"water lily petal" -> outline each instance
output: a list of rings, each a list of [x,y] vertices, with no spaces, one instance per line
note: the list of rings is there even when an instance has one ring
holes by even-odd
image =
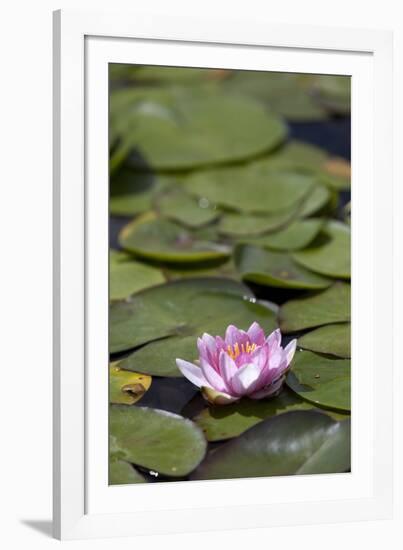
[[[219,359],[220,371],[222,377],[226,385],[227,391],[232,394],[233,394],[231,381],[238,370],[236,365],[234,361],[225,351],[221,351]]]
[[[220,392],[224,391],[224,392],[228,391],[227,386],[221,375],[204,359],[201,356],[200,361],[201,369],[204,376],[211,386],[211,387]]]
[[[263,330],[257,322],[253,322],[255,323],[252,323],[247,332],[250,342],[255,344],[259,346],[262,346],[265,342],[265,335]]]
[[[225,337],[225,342],[227,346],[233,346],[237,343],[239,345],[244,344],[245,346],[248,340],[248,336],[246,332],[237,328],[233,325],[229,325],[226,330]]]
[[[284,354],[287,365],[288,366],[291,362],[294,356],[296,350],[297,340],[295,339],[288,344],[284,350],[283,354]]]
[[[254,399],[260,399],[270,397],[275,395],[281,388],[284,382],[284,377],[282,377],[272,384],[269,385],[248,395],[249,398]]]
[[[205,399],[210,403],[214,405],[227,405],[239,400],[241,398],[231,395],[227,394],[223,392],[217,392],[216,390],[206,387],[202,387],[202,394]]]
[[[206,386],[211,387],[210,383],[206,379],[202,372],[201,368],[187,361],[177,358],[176,361],[177,366],[183,375],[191,382],[198,387]]]
[[[231,381],[231,385],[237,394],[244,395],[254,390],[254,386],[260,375],[261,369],[258,364],[250,363],[239,368],[233,377]]]
[[[275,352],[280,346],[281,342],[281,338],[282,338],[280,329],[277,329],[271,333],[267,338],[266,341],[269,347],[270,351],[271,354]]]

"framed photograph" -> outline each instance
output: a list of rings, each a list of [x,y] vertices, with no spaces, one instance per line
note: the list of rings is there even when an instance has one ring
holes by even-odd
[[[64,539],[275,526],[388,518],[392,512],[392,409],[393,401],[391,327],[393,304],[391,273],[392,257],[391,89],[392,39],[390,32],[270,25],[267,21],[149,17],[134,13],[73,13],[54,13],[54,232],[55,248],[54,503],[55,537]]]

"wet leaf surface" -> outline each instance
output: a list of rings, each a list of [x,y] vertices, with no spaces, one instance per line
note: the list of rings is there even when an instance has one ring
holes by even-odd
[[[179,477],[189,474],[200,462],[203,458],[206,450],[206,441],[200,429],[191,421],[173,413],[147,408],[112,405],[110,409],[110,431],[111,449],[120,459],[168,476]]]
[[[114,134],[136,151],[136,155],[130,158],[132,164],[141,168],[146,164],[157,170],[180,170],[246,159],[270,150],[280,144],[286,136],[286,128],[281,119],[271,114],[257,102],[243,97],[225,95],[213,90],[170,87],[161,89],[129,88],[115,91],[111,94],[110,113],[110,123]]]
[[[283,475],[344,472],[350,469],[350,421],[337,422],[325,414],[312,411],[294,411],[266,419],[245,432],[237,438],[231,440],[212,452],[208,456],[192,475],[190,479],[222,479],[260,477]]]
[[[313,330],[298,339],[298,343],[301,348],[315,352],[332,355],[343,358],[350,358],[351,354],[351,327],[349,323],[345,324],[327,325]]]
[[[308,351],[301,351],[295,354],[291,371],[288,373],[286,381],[289,387],[302,398],[321,407],[329,408],[343,412],[348,412],[350,409],[351,392],[350,388],[351,368],[349,360],[339,359],[329,359]]]
[[[223,334],[228,324],[233,323],[242,328],[247,329],[253,321],[258,320],[266,331],[271,331],[276,325],[274,313],[255,302],[252,294],[244,285],[229,279],[212,278],[190,279],[176,281],[145,290],[132,296],[130,301],[118,302],[111,305],[110,312],[110,352],[117,352],[137,347],[146,343],[170,336],[184,337],[191,336],[195,338],[204,332]]]
[[[109,372],[109,399],[110,403],[131,405],[139,401],[150,387],[152,380],[151,376],[142,373],[130,372],[123,369],[120,362],[115,362],[110,365]]]
[[[285,253],[266,250],[257,246],[245,245],[239,245],[235,251],[235,263],[244,281],[249,281],[257,284],[283,288],[306,289],[322,289],[330,286],[330,280],[307,270],[294,262],[291,256]]]
[[[193,231],[170,220],[159,218],[153,213],[148,213],[134,220],[124,227],[119,236],[120,245],[125,249],[142,258],[156,261],[174,263],[205,262],[228,258],[232,249],[221,241],[213,228],[206,228]]]
[[[345,283],[337,282],[327,289],[321,292],[294,300],[290,300],[281,306],[278,318],[281,330],[286,333],[333,323],[345,322],[350,320],[350,308],[351,294],[350,285]]]
[[[351,268],[350,249],[351,245],[350,238],[350,227],[338,221],[329,221],[327,225],[323,230],[323,236],[309,246],[304,250],[293,253],[294,260],[300,265],[317,273],[331,277],[345,279],[350,279]]]

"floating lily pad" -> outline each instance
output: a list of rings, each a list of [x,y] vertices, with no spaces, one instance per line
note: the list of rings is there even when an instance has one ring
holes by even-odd
[[[111,456],[109,464],[109,484],[112,485],[135,484],[136,483],[147,483],[146,479],[130,464],[123,460],[115,460]]]
[[[322,228],[324,223],[322,219],[308,219],[306,220],[297,220],[282,230],[277,232],[253,238],[248,238],[244,240],[250,244],[254,244],[262,247],[274,250],[298,250],[304,248],[312,242]]]
[[[292,121],[312,121],[321,120],[327,118],[327,113],[324,107],[309,93],[310,91],[298,74],[270,72],[266,71],[236,71],[234,74],[229,76],[224,83],[225,88],[245,94],[260,100],[274,112]]]
[[[322,292],[306,297],[294,300],[290,300],[281,306],[278,319],[282,332],[288,333],[333,323],[346,322],[350,320],[351,293],[351,289],[349,284],[338,282]]]
[[[110,403],[132,405],[141,399],[144,394],[150,387],[152,379],[146,374],[126,371],[122,369],[121,363],[111,363],[109,370],[109,397]]]
[[[243,432],[267,418],[292,410],[304,410],[312,409],[312,405],[301,399],[294,393],[286,388],[277,397],[269,399],[263,399],[258,401],[245,398],[235,403],[225,406],[214,406],[203,409],[193,420],[203,431],[207,440],[212,441],[224,440],[239,436]]]
[[[158,176],[150,171],[140,172],[136,172],[127,168],[122,168],[112,175],[110,185],[110,197],[109,206],[111,215],[124,216],[128,216],[135,215],[150,210],[152,206],[153,195],[160,189],[171,181],[171,177]]]
[[[218,232],[229,237],[238,238],[276,231],[289,223],[296,213],[292,210],[272,214],[256,215],[233,213],[226,213],[220,220],[218,226]]]
[[[198,200],[177,189],[170,189],[165,192],[160,194],[155,201],[155,205],[159,213],[165,217],[178,222],[190,228],[197,228],[210,223],[219,217],[219,212],[215,209],[211,207],[208,201]]]
[[[121,367],[128,370],[143,372],[155,376],[182,377],[181,373],[176,366],[176,357],[192,362],[199,358],[196,342],[198,336],[205,332],[223,336],[227,325],[232,323],[239,327],[248,328],[253,321],[257,321],[271,331],[275,328],[275,319],[277,312],[270,303],[264,304],[247,300],[217,294],[213,296],[205,296],[200,306],[201,309],[197,309],[198,318],[192,321],[191,317],[194,317],[193,310],[186,314],[189,325],[187,329],[182,328],[179,332],[192,332],[191,336],[177,335],[150,343],[131,354],[121,362]],[[218,308],[213,317],[206,308]],[[199,308],[199,301],[194,298],[193,304],[197,304]],[[204,328],[206,326],[212,327],[210,329]]]
[[[345,324],[326,325],[313,330],[298,339],[298,344],[301,348],[319,353],[333,355],[338,357],[347,358],[351,358],[351,327],[349,323]]]
[[[307,289],[322,289],[330,286],[330,280],[318,275],[303,268],[293,261],[293,259],[287,253],[271,251],[255,246],[249,245],[238,245],[234,251],[235,262],[243,280],[263,285],[284,288]]]
[[[211,452],[192,475],[191,480],[263,477],[282,475],[331,473],[344,472],[350,470],[350,421],[337,422],[324,413],[310,411],[294,411],[266,419],[250,429]]]
[[[228,258],[231,252],[231,248],[220,241],[215,229],[208,227],[193,231],[170,220],[159,218],[153,213],[147,213],[131,222],[123,228],[119,236],[119,241],[121,246],[140,257],[147,259],[164,262],[182,263],[218,260]]]
[[[296,140],[290,140],[284,146],[267,156],[266,161],[267,166],[273,169],[311,169],[319,169],[325,165],[329,157],[326,151],[314,145]]]
[[[317,79],[315,86],[318,98],[323,106],[324,106],[331,111],[338,114],[346,114],[350,112],[351,106],[351,79],[349,76],[329,75],[320,75]]]
[[[337,278],[349,279],[351,271],[351,255],[350,251],[351,243],[349,226],[337,221],[330,221],[323,230],[321,235],[307,248],[292,255],[294,259],[298,264],[319,274]]]
[[[161,271],[157,269],[132,260],[126,260],[122,257],[122,261],[110,261],[109,295],[110,300],[116,300],[123,299],[134,293],[154,285],[163,283],[165,279]]]
[[[298,213],[298,218],[305,218],[319,213],[326,209],[327,210],[332,201],[333,197],[338,194],[332,195],[328,188],[326,186],[318,184],[314,186],[313,190],[303,201],[299,208]]]
[[[350,361],[342,359],[329,359],[308,351],[300,351],[295,355],[290,373],[288,373],[286,381],[288,386],[302,398],[320,407],[329,408],[343,412],[348,412],[350,408],[351,391],[350,387],[351,371]]]
[[[228,277],[236,280],[240,280],[239,274],[231,257],[230,259],[224,261],[216,262],[209,264],[204,263],[200,264],[189,264],[171,265],[164,268],[164,274],[168,281],[171,281],[183,278],[218,277]]]
[[[109,418],[110,428],[111,448],[123,460],[165,475],[175,477],[182,477],[194,470],[203,458],[206,450],[206,441],[201,430],[191,421],[175,414],[153,409],[120,405],[111,405]]]
[[[314,190],[316,183],[316,176],[311,174],[302,174],[291,171],[274,171],[263,161],[258,161],[242,166],[234,166],[197,172],[189,176],[184,182],[184,186],[189,193],[208,200],[211,204],[241,212],[254,213],[283,213],[288,210],[295,208]]]
[[[230,279],[211,278],[199,279],[195,278],[179,280],[145,290],[132,296],[129,301],[125,301],[113,303],[110,308],[110,349],[112,353],[137,347],[146,343],[170,336],[198,336],[204,332],[223,334],[227,326],[232,323],[244,329],[248,328],[253,321],[258,321],[268,332],[276,326],[274,313],[257,303],[250,291],[243,285]]]
[[[270,150],[283,141],[286,135],[286,128],[281,119],[271,114],[257,102],[244,97],[230,96],[212,91],[205,88],[199,90],[173,87],[156,89],[132,88],[111,92],[110,123],[114,133],[120,137],[123,143],[128,143],[137,154],[129,158],[132,164],[142,167],[145,163],[157,170],[190,169],[206,165],[225,163],[246,159]]]

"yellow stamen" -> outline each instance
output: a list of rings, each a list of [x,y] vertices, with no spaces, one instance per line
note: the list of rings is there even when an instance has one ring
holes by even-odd
[[[254,343],[252,344],[251,345],[249,341],[245,344],[247,345],[241,344],[241,348],[240,350],[239,345],[237,342],[234,346],[228,345],[227,348],[227,352],[229,356],[233,359],[235,359],[242,353],[252,353],[256,348],[256,344]]]

